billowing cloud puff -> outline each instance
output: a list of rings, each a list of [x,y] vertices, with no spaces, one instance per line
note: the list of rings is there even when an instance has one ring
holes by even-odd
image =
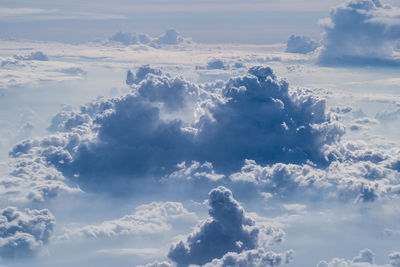
[[[304,36],[291,35],[287,42],[285,51],[291,53],[297,53],[306,54],[315,51],[319,46],[319,44],[311,39],[311,38]]]
[[[166,45],[176,45],[181,43],[185,41],[185,37],[184,39],[175,29],[167,29],[164,34],[157,38],[155,42],[161,45],[165,44]]]
[[[204,267],[239,267],[243,266],[250,267],[272,267],[283,266],[291,263],[294,257],[294,252],[291,250],[285,252],[281,254],[270,251],[266,251],[261,248],[255,250],[250,250],[244,251],[240,253],[230,252],[225,255],[220,259],[215,259],[211,262],[204,265]]]
[[[187,211],[180,202],[153,202],[152,203],[139,206],[136,208],[134,213],[115,220],[107,221],[97,225],[88,225],[81,228],[73,229],[68,229],[66,233],[58,238],[61,240],[66,239],[76,236],[91,238],[110,237],[115,236],[128,235],[157,234],[171,230],[173,223],[182,222],[188,222],[196,220],[197,218],[195,214]]]
[[[165,33],[158,37],[154,38],[150,37],[146,34],[135,33],[125,32],[118,32],[109,38],[110,41],[116,42],[120,43],[124,45],[130,45],[141,44],[148,45],[153,47],[157,47],[161,45],[177,45],[183,43],[192,43],[191,39],[182,37],[179,32],[174,29],[167,29]]]
[[[7,258],[20,258],[34,256],[46,244],[47,244],[52,233],[55,223],[55,219],[48,209],[36,210],[25,209],[25,211],[19,211],[13,207],[9,207],[0,210],[0,257]]]
[[[255,224],[254,220],[246,215],[244,210],[238,202],[234,199],[230,190],[222,186],[210,191],[208,203],[210,206],[209,213],[210,217],[198,225],[194,231],[184,240],[172,246],[167,256],[179,266],[187,266],[191,264],[202,265],[215,259],[223,258],[226,253],[231,252],[241,253],[242,252],[259,248],[259,239],[261,228]],[[227,255],[228,258],[237,257],[248,257],[245,255]],[[217,262],[213,266],[224,266]],[[221,259],[223,263],[227,259]],[[269,265],[273,267],[279,265]],[[250,254],[255,252],[249,252]]]
[[[324,167],[318,167],[312,164],[287,164],[279,163],[263,166],[258,164],[253,160],[247,160],[241,171],[230,175],[230,179],[236,182],[252,183],[268,192],[275,194],[280,197],[293,195],[297,192],[304,196],[316,197],[320,198],[349,200],[367,202],[381,198],[395,196],[400,193],[400,174],[397,165],[397,161],[398,149],[386,147],[382,148],[370,147],[363,143],[347,142],[343,142],[341,145],[328,148],[326,152],[330,162],[328,166]]]
[[[196,141],[200,146],[200,161],[210,161],[217,170],[233,170],[242,165],[245,159],[253,159],[260,163],[275,162],[304,162],[308,160],[321,164],[325,162],[321,149],[325,144],[333,143],[338,140],[344,131],[342,127],[328,116],[325,111],[325,101],[314,96],[311,91],[301,89],[290,91],[286,81],[277,79],[270,68],[254,67],[249,70],[247,75],[232,79],[222,85],[221,92],[223,99],[212,105],[209,109],[209,117],[203,116],[198,123],[199,132],[196,137]]]
[[[355,257],[351,260],[348,260],[340,258],[336,258],[330,261],[331,262],[322,261],[317,264],[317,267],[396,267],[400,266],[399,256],[398,258],[399,253],[398,252],[390,254],[389,256],[390,262],[390,264],[382,265],[376,264],[374,258],[374,254],[371,250],[367,249],[365,249],[360,251],[359,255]]]
[[[240,169],[246,158],[262,163],[288,162],[301,163],[311,161],[317,164],[326,164],[327,160],[322,150],[325,145],[334,143],[339,140],[344,131],[342,126],[326,113],[324,100],[315,97],[310,90],[298,89],[291,91],[286,81],[278,79],[268,67],[253,67],[244,76],[213,84],[199,85],[188,82],[181,78],[172,78],[148,67],[143,67],[135,74],[128,75],[132,93],[108,100],[98,100],[84,106],[78,111],[63,111],[53,119],[50,129],[55,131],[54,135],[38,140],[27,140],[15,146],[9,155],[19,160],[27,159],[45,163],[45,168],[54,167],[66,177],[80,177],[70,181],[77,181],[83,189],[95,189],[116,190],[130,190],[126,183],[115,183],[115,178],[133,182],[136,178],[162,177],[176,171],[177,164],[184,162],[210,163],[217,174],[229,174]]]
[[[325,35],[323,41],[323,47],[319,59],[320,63],[324,65],[369,65],[396,66],[400,66],[400,60],[394,56],[395,45],[400,39],[400,9],[383,4],[380,0],[353,0],[333,9],[330,14],[330,19],[323,20],[323,25],[325,29]]]

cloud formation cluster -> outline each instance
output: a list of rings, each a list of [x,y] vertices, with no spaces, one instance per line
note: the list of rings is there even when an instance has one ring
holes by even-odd
[[[47,244],[55,226],[55,219],[48,209],[38,210],[25,209],[24,211],[19,211],[14,207],[9,207],[0,210],[0,257],[7,258],[20,258],[31,257],[40,251],[43,246]]]
[[[259,164],[252,160],[247,160],[241,171],[230,175],[230,179],[235,182],[253,183],[278,196],[289,196],[300,192],[303,197],[307,195],[314,198],[336,199],[368,202],[387,197],[396,197],[400,192],[400,183],[399,185],[400,173],[397,165],[398,159],[398,148],[368,146],[367,144],[360,142],[342,142],[341,144],[327,147],[326,154],[330,161],[329,165],[325,167],[318,167],[312,164],[288,164],[278,163],[264,166]]]
[[[191,264],[203,265],[209,262],[212,262],[205,266],[238,266],[237,264],[229,265],[229,263],[248,262],[248,263],[261,261],[270,264],[265,266],[278,266],[285,261],[281,255],[266,252],[261,248],[257,250],[262,242],[259,239],[261,235],[262,228],[256,225],[254,220],[246,214],[241,205],[234,199],[230,190],[221,186],[210,191],[209,196],[208,203],[210,207],[209,212],[210,218],[200,223],[192,233],[187,238],[172,246],[168,254],[169,258],[178,264],[176,266],[187,266]],[[230,252],[235,252],[232,254],[226,254]]]
[[[49,60],[48,56],[44,52],[39,51],[28,54],[16,55],[5,57],[0,57],[0,66],[2,70],[0,74],[0,89],[7,89],[12,87],[25,86],[33,87],[44,81],[63,81],[83,79],[86,73],[79,65],[72,63],[53,60]]]
[[[322,24],[325,30],[324,38],[322,42],[323,46],[319,58],[319,62],[324,65],[361,65],[400,66],[400,60],[395,55],[396,46],[400,39],[400,9],[385,4],[380,0],[351,0],[342,5],[332,9],[329,19],[322,20]]]
[[[311,90],[299,89],[290,91],[286,81],[278,79],[269,67],[253,67],[242,77],[233,78],[226,82],[201,85],[191,83],[181,78],[172,78],[146,66],[139,69],[135,75],[132,73],[127,76],[133,92],[117,98],[95,101],[81,107],[79,111],[63,111],[54,118],[50,127],[54,134],[41,139],[24,141],[14,147],[10,154],[15,160],[43,163],[44,168],[55,168],[54,173],[61,173],[67,177],[79,177],[76,180],[83,189],[127,190],[126,183],[114,183],[115,179],[122,181],[133,181],[138,178],[159,177],[173,173],[178,163],[194,161],[201,163],[211,163],[216,174],[229,174],[240,169],[245,159],[253,159],[260,163],[290,162],[299,163],[311,161],[317,164],[326,164],[326,158],[322,150],[325,145],[337,142],[345,130],[325,109],[325,101],[315,96]],[[35,170],[28,174],[36,178]],[[121,185],[120,188],[112,188],[113,185]]]

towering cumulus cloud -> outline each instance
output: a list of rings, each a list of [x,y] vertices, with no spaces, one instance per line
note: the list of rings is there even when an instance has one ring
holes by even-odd
[[[278,266],[282,263],[289,262],[289,254],[284,256],[270,252],[265,252],[261,247],[259,251],[259,239],[261,228],[256,225],[253,219],[247,216],[244,210],[241,206],[233,197],[231,191],[223,187],[219,187],[210,191],[208,203],[210,205],[209,214],[211,217],[198,225],[194,232],[189,235],[186,239],[172,246],[167,256],[181,267],[193,264],[202,265],[211,262],[208,266],[240,266],[239,261],[244,266],[251,266],[245,263],[261,261],[272,264],[260,265],[261,266]]]
[[[146,66],[139,69],[136,74],[128,73],[127,81],[131,86],[132,92],[118,98],[96,101],[81,107],[80,111],[65,111],[55,117],[50,128],[54,131],[54,135],[40,140],[27,140],[15,146],[10,155],[20,160],[32,160],[45,162],[47,167],[54,167],[68,177],[77,177],[83,188],[103,187],[107,190],[120,186],[122,190],[127,190],[127,181],[132,182],[138,178],[159,177],[169,174],[182,162],[196,161],[201,163],[210,162],[218,174],[229,174],[240,169],[246,159],[255,160],[259,163],[291,162],[300,163],[311,161],[317,164],[324,164],[326,160],[322,150],[325,145],[335,143],[343,133],[342,127],[325,112],[325,101],[313,95],[311,91],[300,89],[290,91],[288,83],[277,78],[269,67],[253,67],[244,76],[213,84],[197,85],[180,78],[172,78]]]
[[[55,224],[55,219],[47,209],[39,210],[34,210],[26,209],[22,212],[13,207],[9,207],[4,209],[0,210],[0,257],[7,258],[20,258],[33,256],[36,253],[48,242],[54,226]]]
[[[400,66],[400,60],[395,56],[394,51],[400,38],[400,9],[383,4],[380,0],[353,0],[347,2],[343,5],[336,7],[331,11],[330,18],[322,22],[325,29],[325,34],[323,42],[323,48],[321,52],[319,60],[321,64],[328,65],[370,65],[393,66]]]

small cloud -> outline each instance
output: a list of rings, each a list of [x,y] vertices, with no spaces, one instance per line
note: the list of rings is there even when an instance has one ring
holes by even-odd
[[[291,35],[286,45],[286,50],[284,51],[291,53],[297,53],[306,54],[315,51],[319,46],[319,44],[311,39],[311,38],[304,36]]]

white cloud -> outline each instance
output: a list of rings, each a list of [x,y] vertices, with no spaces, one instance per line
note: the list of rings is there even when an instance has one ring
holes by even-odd
[[[351,260],[348,260],[340,258],[335,258],[329,262],[323,261],[317,264],[317,267],[399,267],[400,265],[399,257],[399,253],[393,253],[389,255],[390,264],[381,265],[376,263],[375,265],[374,254],[370,249],[365,249],[360,251],[359,255],[355,257]]]
[[[171,230],[174,224],[181,222],[189,222],[197,219],[196,215],[186,210],[181,203],[175,202],[151,202],[153,203],[138,206],[132,214],[124,216],[115,220],[105,221],[96,225],[87,225],[80,228],[70,229],[66,229],[66,233],[58,237],[59,240],[67,240],[75,236],[89,238],[99,238],[130,235],[151,235],[160,234]],[[136,250],[119,250],[120,253],[126,252],[127,253]],[[113,251],[117,253],[119,251]]]

